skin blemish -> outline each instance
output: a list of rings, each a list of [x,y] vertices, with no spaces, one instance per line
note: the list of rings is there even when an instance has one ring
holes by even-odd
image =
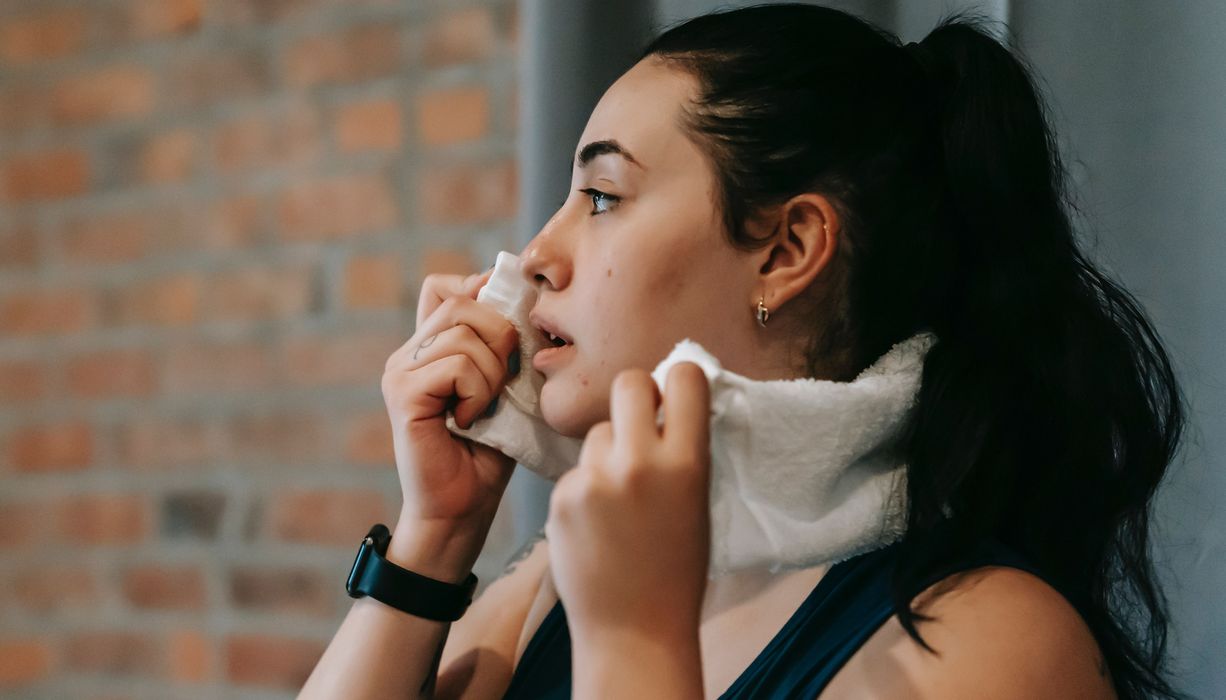
[[[612,269],[610,268],[609,267],[606,271],[606,277],[611,277],[612,273]]]

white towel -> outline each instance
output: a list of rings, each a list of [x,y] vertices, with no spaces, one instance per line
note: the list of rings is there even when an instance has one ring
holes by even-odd
[[[709,381],[711,401],[711,547],[710,576],[750,567],[767,566],[773,571],[833,563],[888,545],[902,536],[905,525],[905,466],[897,451],[897,439],[911,413],[919,389],[924,357],[937,338],[931,332],[922,332],[895,345],[851,382],[805,379],[758,381],[728,371],[697,342],[683,338],[651,373],[663,395],[668,369],[678,362],[693,361],[703,369]],[[477,419],[469,429],[460,429],[449,414],[446,423],[451,432],[494,447],[552,481],[576,463],[582,441],[555,433],[541,418],[536,401],[544,377],[531,366],[531,355],[547,344],[526,320],[537,296],[534,287],[523,277],[517,256],[501,251],[489,282],[478,295],[477,301],[490,304],[515,324],[521,339],[521,372],[509,382],[491,418]],[[657,423],[662,425],[663,409],[657,413]]]

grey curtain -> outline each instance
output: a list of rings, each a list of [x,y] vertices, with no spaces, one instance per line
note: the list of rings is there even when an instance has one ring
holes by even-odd
[[[920,40],[943,13],[968,6],[1013,28],[1038,73],[1087,215],[1081,223],[1099,263],[1118,276],[1145,306],[1171,350],[1194,412],[1184,460],[1176,464],[1156,501],[1156,560],[1175,616],[1173,644],[1182,688],[1196,697],[1226,697],[1226,533],[1226,464],[1226,374],[1215,362],[1226,343],[1226,297],[1221,269],[1226,262],[1226,238],[1220,235],[1226,216],[1219,205],[1226,197],[1226,63],[1226,5],[1207,0],[1170,3],[1060,2],[1056,0],[961,2],[863,0],[821,3],[849,11],[897,33],[904,41]],[[522,100],[520,238],[525,244],[554,211],[569,182],[570,159],[590,111],[608,85],[629,66],[634,53],[658,27],[713,9],[751,3],[701,0],[633,0],[611,3],[568,0],[523,0]],[[520,469],[509,487],[518,538],[526,537],[545,521],[549,485]]]

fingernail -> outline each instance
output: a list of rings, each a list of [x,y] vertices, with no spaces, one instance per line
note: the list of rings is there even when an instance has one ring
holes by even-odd
[[[487,408],[483,413],[483,417],[489,417],[493,415],[496,409],[498,401],[498,397],[495,397],[490,403]]]
[[[520,353],[517,348],[510,356],[508,360],[508,365],[509,375],[513,377],[519,373],[520,369]]]

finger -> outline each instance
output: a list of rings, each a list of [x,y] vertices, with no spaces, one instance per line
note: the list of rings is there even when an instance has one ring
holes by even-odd
[[[488,404],[494,394],[468,355],[450,355],[434,361],[410,375],[413,386],[404,392],[408,399],[406,414],[410,420],[434,418],[442,415],[453,397],[457,399],[453,412],[457,425],[466,429]]]
[[[452,326],[463,324],[469,326],[485,344],[491,348],[505,367],[512,352],[519,348],[519,337],[514,325],[490,306],[462,296],[453,296],[445,300],[415,331],[414,337],[424,339],[441,332]]]
[[[446,298],[463,293],[463,286],[464,276],[456,274],[448,274],[434,273],[426,276],[423,281],[418,303],[415,327],[419,327],[438,307]]]
[[[608,457],[612,448],[612,427],[610,421],[602,421],[592,426],[588,431],[581,446],[578,462],[578,466],[604,466],[608,461]]]
[[[649,373],[641,369],[628,369],[618,373],[613,382],[610,401],[610,411],[612,427],[613,449],[628,450],[630,454],[641,454],[661,438],[655,421],[660,398],[657,386]]]
[[[462,324],[446,329],[421,341],[411,352],[406,355],[404,364],[394,368],[394,371],[413,371],[447,355],[463,354],[469,356],[495,394],[501,391],[507,373],[504,365],[494,352],[475,333],[470,326]]]
[[[428,274],[423,281],[421,292],[419,296],[416,319],[416,326],[420,326],[422,322],[432,314],[444,300],[453,296],[462,296],[475,299],[480,289],[489,279],[493,271],[492,267],[484,272],[469,275],[436,273]]]
[[[476,299],[480,291],[488,282],[493,272],[493,266],[482,273],[476,273],[464,279],[464,295],[470,298]]]
[[[688,454],[704,454],[709,448],[710,394],[709,383],[702,368],[691,362],[680,362],[671,367],[667,375],[664,400],[664,421],[663,436],[664,442]]]

